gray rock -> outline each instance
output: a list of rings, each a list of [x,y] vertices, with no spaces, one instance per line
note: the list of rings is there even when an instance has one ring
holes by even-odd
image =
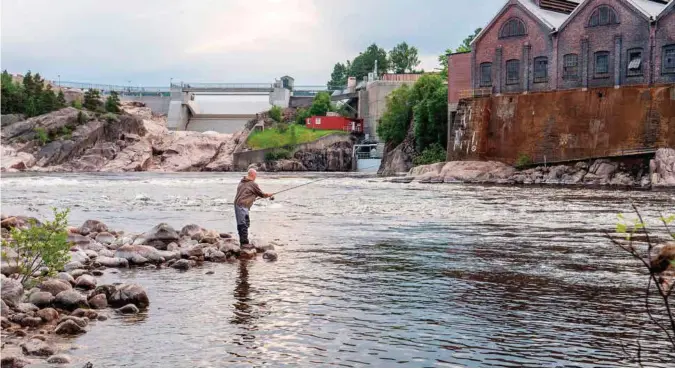
[[[51,356],[47,359],[47,363],[54,364],[69,364],[73,361],[72,360],[69,355],[63,354],[59,354]]]
[[[115,236],[108,232],[101,232],[96,236],[95,240],[100,243],[105,245],[109,245],[113,243],[116,239],[116,237]]]
[[[139,237],[134,241],[134,245],[151,245],[160,250],[166,250],[168,244],[172,242],[176,242],[180,239],[178,233],[169,225],[165,223],[160,223]]]
[[[122,313],[120,314],[131,315],[137,314],[141,311],[133,304],[128,304],[124,306],[118,309],[117,308],[117,312]]]
[[[276,252],[272,250],[268,250],[263,253],[263,259],[267,261],[276,261],[278,258],[278,256]]]
[[[82,262],[76,261],[70,261],[72,262],[68,262],[64,267],[64,271],[69,272],[73,270],[79,269],[83,269],[84,268],[84,264]]]
[[[57,274],[57,279],[68,283],[69,285],[74,286],[75,284],[75,279],[69,273],[65,272],[61,272]]]
[[[110,257],[100,256],[97,260],[98,263],[103,266],[107,267],[124,268],[128,268],[129,266],[129,262],[130,261],[125,258],[117,257]]]
[[[93,292],[91,292],[90,296],[95,296],[99,294],[101,294],[105,295],[106,299],[110,299],[112,295],[116,292],[117,288],[113,285],[99,285],[99,286],[95,288]]]
[[[194,246],[200,243],[199,242],[199,241],[186,237],[181,237],[178,242],[179,247],[182,248],[186,248]]]
[[[0,300],[0,316],[5,317],[7,317],[11,311],[9,307],[4,301],[5,300]]]
[[[32,303],[19,303],[13,308],[17,311],[23,313],[34,312],[40,309]]]
[[[101,276],[105,273],[101,270],[94,270],[91,272],[93,276]]]
[[[147,293],[143,287],[137,284],[123,284],[116,287],[116,290],[109,299],[108,304],[113,307],[120,307],[131,303],[142,309],[149,306],[149,301]]]
[[[179,246],[176,242],[172,242],[167,245],[167,251],[175,251],[179,250],[180,247]]]
[[[609,181],[606,177],[599,176],[595,174],[589,172],[584,176],[583,183],[591,185],[606,185],[610,182]]]
[[[36,339],[32,339],[20,345],[22,350],[25,355],[34,356],[50,356],[55,354],[55,349],[46,343],[40,340]]]
[[[84,250],[85,254],[87,255],[89,259],[95,259],[99,256],[97,252],[92,250]]]
[[[24,289],[21,283],[17,280],[12,278],[8,278],[2,275],[2,279],[0,283],[0,294],[1,298],[5,303],[11,307],[15,306],[21,302],[24,293]]]
[[[67,241],[73,244],[80,250],[86,250],[92,242],[91,238],[78,234],[74,234],[72,233],[68,235]],[[84,262],[84,261],[71,253],[71,261],[77,261]]]
[[[17,356],[11,355],[3,354],[1,359],[0,362],[0,367],[5,368],[22,368],[29,364],[29,362]]]
[[[93,276],[85,274],[77,278],[76,283],[76,287],[81,288],[87,290],[93,289],[95,288],[97,283],[96,279]]]
[[[205,259],[209,261],[218,262],[222,262],[226,260],[226,255],[225,253],[214,248],[209,248],[207,253],[205,253]]]
[[[79,308],[77,309],[71,313],[71,316],[82,318],[85,317],[91,320],[95,320],[98,316],[97,312],[91,309],[85,309]]]
[[[54,295],[49,292],[43,291],[39,291],[41,292],[36,292],[31,294],[28,299],[29,303],[41,308],[50,306],[54,299]]]
[[[190,264],[188,260],[184,259],[180,259],[171,265],[172,268],[182,270],[187,270],[190,268]]]
[[[59,325],[60,324],[66,321],[72,321],[76,324],[81,327],[86,327],[88,323],[88,319],[83,317],[79,317],[70,315],[66,315],[61,317],[58,321]]]
[[[91,275],[91,273],[89,270],[83,269],[77,269],[69,271],[69,274],[76,280],[76,284],[77,284],[77,280],[80,276],[87,275]]]
[[[209,271],[204,274],[208,275],[212,275],[216,273],[213,271]]]
[[[617,186],[635,186],[636,184],[630,174],[622,172],[619,172],[614,175],[610,182],[610,185]]]
[[[114,251],[107,249],[106,249],[98,252],[99,258],[102,257],[107,257],[111,258],[114,257]],[[100,260],[96,260],[99,261],[100,263]]]
[[[37,327],[43,323],[42,319],[38,317],[26,316],[21,320],[19,324],[24,327]]]
[[[10,321],[15,323],[20,324],[22,320],[23,319],[28,315],[24,313],[15,313],[9,315],[8,318]]]
[[[53,303],[55,307],[70,311],[74,310],[80,307],[86,307],[87,303],[85,297],[78,292],[74,290],[69,290],[58,293]]]
[[[4,329],[11,327],[12,323],[10,321],[7,317],[2,316],[1,318],[0,316],[0,326],[3,330]]]
[[[84,223],[80,228],[80,234],[85,235],[86,235],[92,232],[96,232],[98,233],[103,232],[107,232],[108,231],[108,227],[103,223],[97,220],[88,220],[84,222]]]
[[[581,170],[573,174],[563,174],[562,178],[561,179],[562,183],[567,184],[577,184],[581,183],[583,179],[586,174],[586,170]]]
[[[76,335],[86,333],[86,329],[80,326],[72,320],[69,319],[59,324],[55,329],[53,333],[60,335]]]
[[[184,226],[181,230],[179,236],[180,238],[185,237],[199,241],[202,237],[203,233],[203,229],[199,226],[195,224],[191,224]]]
[[[588,163],[586,162],[577,162],[574,167],[579,170],[587,170],[589,167]]]
[[[104,294],[97,294],[88,300],[89,306],[94,309],[103,309],[107,307],[108,306],[107,301],[106,295]]]
[[[263,253],[267,251],[273,250],[275,249],[273,245],[269,244],[270,245],[256,245],[255,247],[257,252],[259,253]]]
[[[196,245],[187,247],[180,250],[181,256],[181,257],[185,258],[189,258],[193,256],[197,257],[204,256],[204,246],[210,246],[210,244],[198,244]]]
[[[46,308],[39,310],[36,314],[36,316],[40,317],[44,322],[49,322],[57,320],[59,318],[59,314],[55,309],[51,308]]]
[[[125,245],[118,248],[115,253],[115,257],[119,258],[123,258],[129,261],[130,264],[142,265],[149,262],[154,263],[163,263],[165,260],[161,253],[155,248],[151,246],[141,245]]]
[[[239,254],[239,258],[244,259],[252,259],[256,257],[256,252],[255,248],[242,248]]]

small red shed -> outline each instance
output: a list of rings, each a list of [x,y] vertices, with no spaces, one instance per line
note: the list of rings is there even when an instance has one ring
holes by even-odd
[[[355,119],[338,116],[312,116],[306,119],[306,127],[311,129],[332,130],[339,130],[356,133],[363,133],[364,128],[363,125],[363,119]]]

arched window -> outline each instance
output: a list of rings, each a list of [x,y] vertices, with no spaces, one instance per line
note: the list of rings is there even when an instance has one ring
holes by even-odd
[[[594,27],[607,25],[614,24],[618,24],[618,19],[615,11],[611,7],[606,5],[603,5],[596,8],[592,13],[589,22],[589,27]]]
[[[525,25],[520,19],[516,18],[512,18],[505,23],[502,27],[500,31],[500,38],[515,37],[519,36],[526,35],[526,30]]]

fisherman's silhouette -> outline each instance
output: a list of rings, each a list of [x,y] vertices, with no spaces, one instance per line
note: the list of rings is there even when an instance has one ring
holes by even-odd
[[[245,343],[255,341],[255,337],[252,333],[258,329],[256,321],[259,317],[259,313],[256,308],[254,301],[251,297],[251,292],[255,292],[255,289],[251,287],[249,280],[249,260],[240,260],[239,263],[237,279],[235,283],[234,294],[235,301],[233,305],[233,316],[230,320],[230,323],[241,326],[244,330],[240,335]]]

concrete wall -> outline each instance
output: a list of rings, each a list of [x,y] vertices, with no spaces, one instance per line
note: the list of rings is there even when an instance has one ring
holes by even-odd
[[[212,131],[223,133],[232,134],[245,128],[245,123],[251,119],[249,118],[191,118],[185,130],[201,132]]]
[[[411,85],[415,82],[407,81],[375,81],[367,84],[365,96],[359,92],[360,107],[359,108],[359,118],[364,119],[364,133],[369,134],[371,138],[378,139],[377,134],[377,126],[379,121],[386,109],[386,97],[394,90],[405,84]],[[362,97],[365,97],[367,102],[364,106],[361,102]]]
[[[656,87],[595,88],[587,91],[577,90],[563,90],[539,93],[495,96],[461,101],[457,118],[449,127],[448,160],[496,160],[512,163],[521,155],[527,155],[536,162],[547,161],[573,160],[591,157],[614,155],[623,151],[662,147],[675,147],[675,85]]]
[[[280,148],[272,148],[267,149],[244,151],[238,151],[233,154],[233,167],[237,170],[242,171],[247,170],[250,164],[265,162],[265,154],[278,150]],[[331,134],[314,141],[297,145],[294,151],[324,149],[335,143],[349,140],[349,135]]]
[[[120,96],[120,101],[136,101],[144,103],[151,109],[153,113],[168,115],[171,100],[170,96]]]

